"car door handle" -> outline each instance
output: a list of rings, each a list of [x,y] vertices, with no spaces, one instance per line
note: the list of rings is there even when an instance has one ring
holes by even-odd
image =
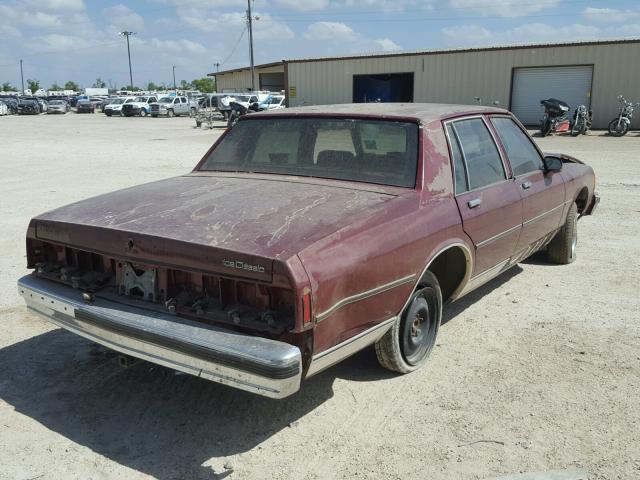
[[[475,208],[479,206],[482,202],[480,198],[476,198],[476,199],[469,200],[468,203],[467,202],[469,208]]]
[[[526,190],[532,187],[532,182],[530,181],[526,181],[521,184],[522,189]]]

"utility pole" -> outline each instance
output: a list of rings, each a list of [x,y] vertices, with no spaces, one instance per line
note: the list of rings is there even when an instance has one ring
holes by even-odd
[[[175,78],[175,65],[171,68],[173,68],[173,78],[174,90],[176,93],[177,96],[176,76]]]
[[[249,37],[250,57],[251,82],[252,91],[255,91],[254,65],[253,37],[252,32],[252,23],[251,4],[251,0],[247,0],[247,6],[248,4],[247,13],[247,17]]]
[[[129,42],[129,38],[131,35],[135,35],[135,32],[127,31],[123,31],[119,34],[126,37],[127,44],[128,58],[129,65],[130,79],[130,87],[133,91],[132,69],[131,64],[130,46]]]
[[[23,66],[23,61],[24,60],[20,59],[21,81],[22,87],[22,94],[24,94],[24,83]]]

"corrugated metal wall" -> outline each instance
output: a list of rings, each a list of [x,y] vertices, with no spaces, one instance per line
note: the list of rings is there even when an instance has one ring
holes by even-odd
[[[220,75],[216,75],[216,90],[219,92],[228,91],[243,92],[251,90],[251,74],[249,69],[238,72],[234,72]],[[275,66],[257,69],[254,69],[255,84],[255,88],[259,89],[259,73],[269,73],[284,72],[283,64]]]
[[[618,93],[640,102],[640,42],[628,43],[525,48],[501,50],[454,52],[405,56],[396,56],[299,62],[294,61],[288,62],[288,82],[290,94],[293,88],[296,97],[290,95],[289,106],[352,102],[353,74],[414,72],[414,102],[428,102],[474,104],[474,97],[481,97],[484,103],[488,104],[497,99],[502,107],[509,108],[513,67],[522,67],[565,65],[593,65],[592,108],[594,112],[594,128],[605,128],[610,120],[617,114],[618,106],[616,98]]]

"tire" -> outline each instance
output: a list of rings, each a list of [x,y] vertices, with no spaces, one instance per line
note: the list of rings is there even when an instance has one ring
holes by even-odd
[[[167,117],[171,118],[174,117],[174,111],[172,109],[168,109],[167,112]]]
[[[231,128],[238,122],[239,116],[235,110],[229,114],[229,116],[227,122],[227,128]]]
[[[157,118],[158,116],[158,114],[151,114],[152,118]]]
[[[542,137],[545,137],[551,132],[552,124],[551,120],[547,117],[545,117],[542,122],[541,128],[540,132]]]
[[[629,124],[625,121],[620,120],[619,122],[617,117],[610,122],[608,126],[608,130],[611,135],[615,137],[619,137],[623,136],[627,133],[629,129]]]
[[[570,133],[571,137],[576,137],[582,133],[586,133],[586,127],[585,122],[583,118],[579,118],[574,121],[571,128]]]
[[[143,108],[141,108],[139,114],[140,117],[145,117],[147,114],[146,110]]]
[[[568,212],[566,221],[547,246],[547,258],[550,262],[563,265],[571,263],[575,260],[576,256],[577,238],[577,219],[578,215],[576,203],[573,203]]]
[[[196,127],[199,128],[201,127],[202,123],[203,122],[197,121],[196,122]]]
[[[110,112],[106,112],[106,115],[110,117],[111,115],[112,117],[112,113]]]
[[[407,306],[398,319],[395,320],[391,328],[375,345],[376,355],[381,366],[389,370],[400,373],[409,373],[421,367],[426,361],[434,346],[442,315],[442,296],[440,287],[437,279],[431,272],[427,271],[421,281],[419,286],[412,296]]]

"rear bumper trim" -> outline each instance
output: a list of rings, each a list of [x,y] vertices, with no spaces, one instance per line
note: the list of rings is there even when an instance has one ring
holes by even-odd
[[[97,298],[94,304],[88,305],[83,302],[81,292],[57,283],[28,275],[18,281],[19,293],[25,300],[29,309],[60,327],[120,352],[214,381],[272,398],[283,398],[299,390],[302,373],[300,350],[296,347],[282,342],[243,334],[186,320],[167,314],[159,313]]]

